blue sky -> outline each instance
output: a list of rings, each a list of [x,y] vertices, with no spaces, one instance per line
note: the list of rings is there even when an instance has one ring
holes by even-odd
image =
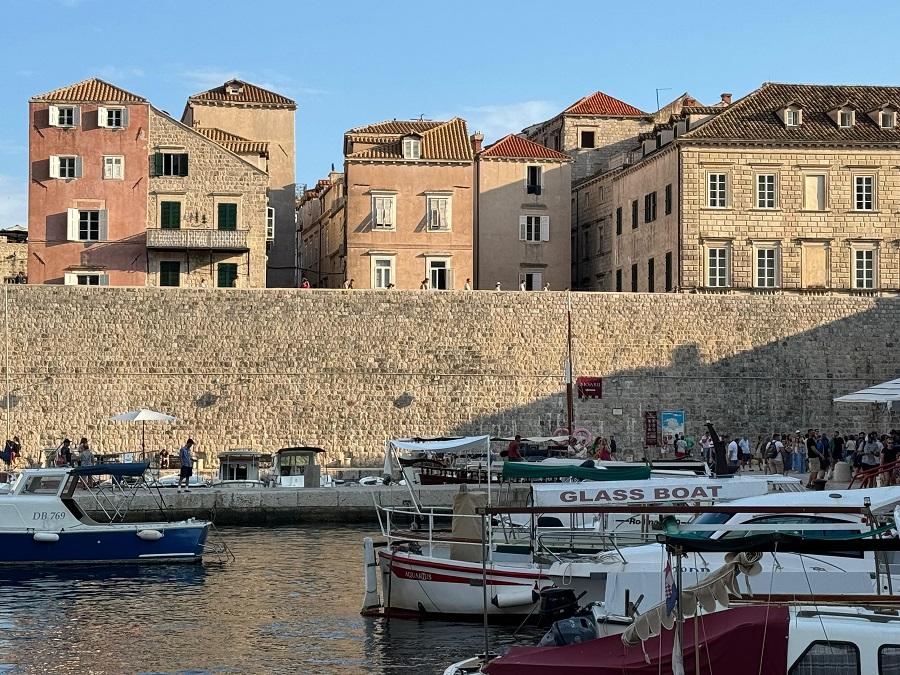
[[[853,5],[831,0],[731,2],[698,0],[688,3],[655,2],[457,0],[442,3],[345,0],[341,2],[164,0],[119,4],[103,0],[0,0],[0,47],[6,83],[0,92],[0,228],[26,220],[28,97],[96,75],[150,99],[156,106],[178,117],[188,96],[237,76],[292,97],[297,101],[297,182],[312,183],[341,161],[342,132],[354,126],[391,118],[463,116],[490,140],[547,118],[575,100],[598,89],[648,111],[655,109],[657,87],[662,103],[686,90],[705,103],[716,102],[723,91],[742,96],[765,81],[824,83],[900,84],[895,30],[900,20],[900,3]]]

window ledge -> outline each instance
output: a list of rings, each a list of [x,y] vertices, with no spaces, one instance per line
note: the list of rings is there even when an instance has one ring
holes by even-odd
[[[847,213],[858,214],[869,214],[876,215],[882,213],[878,210],[865,210],[851,209],[847,211]]]
[[[772,208],[764,207],[752,207],[749,211],[756,212],[780,212],[783,210],[779,207],[770,207]]]
[[[802,213],[832,213],[831,209],[800,209],[799,212]]]
[[[732,207],[718,207],[704,206],[699,209],[702,211],[715,211],[719,212],[726,211],[733,211]]]

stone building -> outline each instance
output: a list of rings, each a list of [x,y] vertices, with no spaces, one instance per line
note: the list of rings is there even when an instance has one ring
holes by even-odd
[[[592,229],[601,243],[591,248],[578,286],[593,290],[653,291],[680,290],[708,291],[897,293],[900,289],[900,227],[893,216],[900,207],[900,129],[897,125],[900,88],[890,87],[766,84],[729,107],[685,107],[680,115],[641,138],[640,146],[613,159],[607,170],[577,183],[573,188],[580,235]],[[594,214],[586,210],[592,200],[603,204]]]
[[[241,287],[264,287],[266,279],[266,230],[268,177],[265,171],[227,149],[220,143],[151,107],[150,116],[150,149],[151,155],[146,229],[148,286]],[[186,161],[175,170],[169,170],[169,163]]]
[[[5,283],[25,283],[27,279],[28,249],[27,240],[28,230],[23,225],[17,225],[4,229],[0,229],[0,278]]]
[[[571,159],[568,155],[515,135],[509,135],[476,153],[475,180],[477,199],[475,215],[475,229],[477,237],[475,287],[481,289],[493,289],[498,281],[503,289],[514,290],[524,283],[526,290],[563,289],[570,287]],[[479,134],[473,137],[476,146],[482,142]]]
[[[234,138],[212,138],[180,123],[150,105],[146,99],[94,78],[35,97],[30,102],[30,158],[28,272],[29,283],[138,286],[147,284],[166,286],[197,285],[250,287],[264,285],[266,217],[268,175],[260,163],[264,149]]]
[[[182,115],[182,123],[194,128],[255,165],[268,174],[268,250],[266,286],[296,287],[299,281],[295,232],[295,123],[296,103],[289,98],[245,81],[232,79],[222,85],[189,97]]]
[[[604,168],[613,156],[632,147],[638,135],[653,128],[653,116],[602,92],[598,91],[577,101],[551,119],[528,127],[522,132],[525,137],[551,149],[561,151],[573,158],[572,181],[578,181]]]
[[[344,254],[345,186],[343,173],[332,171],[326,179],[319,180],[315,188],[307,190],[299,201],[297,210],[298,246],[301,253],[301,273],[314,287],[329,288],[340,288],[343,278]]]
[[[474,155],[464,120],[456,118],[447,121],[388,121],[350,129],[344,138],[346,200],[342,239],[344,262],[338,285],[352,278],[355,288],[382,288],[417,289],[423,284],[434,290],[463,288],[466,278],[473,277],[473,167]]]

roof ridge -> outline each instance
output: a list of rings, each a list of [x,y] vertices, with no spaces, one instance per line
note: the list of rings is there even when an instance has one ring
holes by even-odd
[[[550,148],[517,134],[510,133],[486,147],[477,155],[484,157],[536,159],[555,159],[561,161],[572,161],[570,156]],[[533,152],[527,152],[532,149],[536,150]],[[512,147],[518,145],[519,147]]]
[[[608,94],[601,90],[597,90],[583,97],[563,110],[561,114],[593,114],[617,117],[623,116],[632,117],[650,116],[650,114],[622,100]],[[583,105],[595,97],[598,103],[603,103],[597,107],[607,109],[595,112],[588,111],[583,113],[575,111],[578,107]]]
[[[216,86],[189,96],[187,102],[221,101],[225,102],[246,103],[258,103],[264,105],[290,105],[297,106],[295,101],[283,95],[261,86],[245,80],[233,77]],[[242,98],[228,98],[230,95],[225,92],[225,86],[233,82],[237,82],[246,87],[249,87],[268,95],[273,100],[252,100],[249,96]]]
[[[146,98],[97,77],[89,77],[81,81],[60,87],[54,89],[39,95],[31,97],[31,100],[40,100],[49,98],[60,92],[86,86],[92,83],[98,83],[116,91],[121,92],[134,99],[138,102],[147,102]]]

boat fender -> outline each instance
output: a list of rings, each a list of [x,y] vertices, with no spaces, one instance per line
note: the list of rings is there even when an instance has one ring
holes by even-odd
[[[144,530],[140,530],[136,533],[139,538],[145,541],[157,541],[163,538],[163,533],[158,530],[154,529],[148,529]]]
[[[365,593],[363,605],[363,612],[381,605],[377,589],[377,575],[378,565],[374,550],[374,543],[371,537],[367,537],[363,539],[364,547],[364,581]]]
[[[35,532],[32,539],[36,542],[54,543],[59,541],[59,534],[52,532]]]
[[[491,602],[495,607],[500,608],[535,604],[540,598],[540,594],[533,588],[529,586],[519,586],[511,588],[500,590],[491,598]]]

